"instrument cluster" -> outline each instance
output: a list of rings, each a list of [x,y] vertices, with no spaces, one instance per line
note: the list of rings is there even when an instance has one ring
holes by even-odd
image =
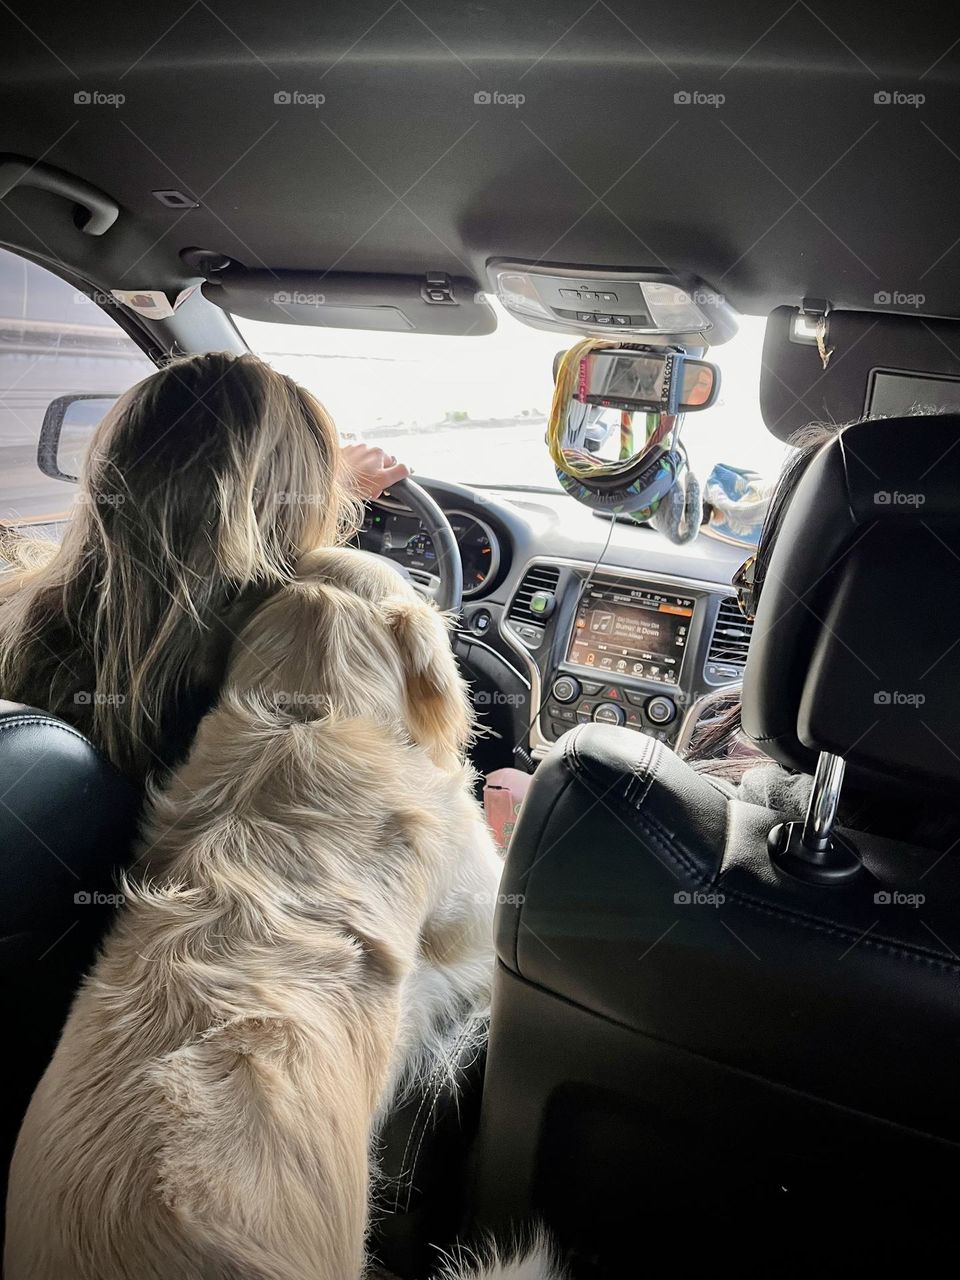
[[[431,539],[419,518],[409,512],[372,502],[368,507],[360,535],[362,549],[391,558],[413,573],[436,575],[436,556]],[[459,510],[447,510],[446,514],[455,534],[463,563],[464,597],[468,599],[481,594],[493,584],[500,566],[500,544],[496,534],[488,524],[467,512]]]

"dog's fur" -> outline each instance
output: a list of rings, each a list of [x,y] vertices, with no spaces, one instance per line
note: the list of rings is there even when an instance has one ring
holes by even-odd
[[[137,876],[125,882],[126,903],[71,1011],[59,1047],[31,1102],[13,1159],[7,1217],[6,1280],[354,1280],[364,1274],[371,1136],[396,1090],[453,1021],[485,1005],[492,971],[492,920],[500,864],[472,791],[473,775],[462,759],[472,719],[441,617],[380,560],[342,549],[307,556],[297,580],[263,604],[240,635],[220,701],[202,722],[188,760],[150,802]],[[552,1276],[544,1251],[534,1258],[490,1270],[490,1276]]]

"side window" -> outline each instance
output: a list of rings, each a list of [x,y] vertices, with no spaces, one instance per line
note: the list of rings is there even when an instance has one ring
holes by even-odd
[[[117,395],[153,371],[153,364],[98,305],[47,270],[0,247],[0,524],[41,526],[54,533],[70,515],[77,486],[45,476],[37,466],[37,450],[44,413],[51,400],[63,395],[79,393]]]

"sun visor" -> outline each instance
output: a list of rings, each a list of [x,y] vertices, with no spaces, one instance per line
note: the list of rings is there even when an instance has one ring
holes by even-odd
[[[760,384],[761,413],[767,428],[784,441],[812,422],[845,424],[867,416],[905,416],[925,410],[960,411],[960,321],[902,314],[832,310],[824,316],[818,341],[818,315],[786,305],[771,312],[766,325]]]
[[[496,315],[473,280],[434,272],[420,276],[375,274],[228,270],[202,286],[203,296],[225,311],[251,320],[337,328],[444,335],[485,335],[496,330]]]

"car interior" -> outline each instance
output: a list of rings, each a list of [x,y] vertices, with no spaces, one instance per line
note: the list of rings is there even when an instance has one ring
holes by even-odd
[[[952,843],[914,835],[923,815],[960,816],[960,21],[947,9],[795,2],[777,6],[502,0],[261,5],[243,1],[129,7],[107,0],[97,6],[0,5],[5,104],[0,144],[0,529],[59,534],[69,517],[83,445],[117,395],[178,354],[253,351],[315,389],[349,440],[379,444],[415,472],[367,506],[357,545],[387,559],[455,618],[450,640],[484,730],[471,752],[480,776],[509,767],[532,777],[504,859],[488,1041],[464,1036],[453,1071],[436,1074],[392,1116],[376,1153],[381,1175],[370,1248],[390,1276],[425,1277],[452,1244],[544,1224],[573,1277],[626,1276],[662,1262],[692,1268],[735,1259],[749,1272],[796,1274],[952,1243],[960,1144],[960,860]],[[0,832],[7,1081],[0,1133],[5,1171],[24,1111],[114,909],[117,874],[131,861],[142,797],[80,733],[48,709],[0,701]],[[697,517],[684,535],[578,491],[544,441],[566,349],[591,338],[714,372],[684,431]],[[836,430],[801,478],[779,534],[755,620],[744,613],[732,580],[756,546],[764,504],[742,528],[711,517],[709,482],[726,465],[766,500],[780,465],[812,422]],[[739,798],[689,759],[692,747],[734,701],[758,758],[814,780],[803,818]]]

